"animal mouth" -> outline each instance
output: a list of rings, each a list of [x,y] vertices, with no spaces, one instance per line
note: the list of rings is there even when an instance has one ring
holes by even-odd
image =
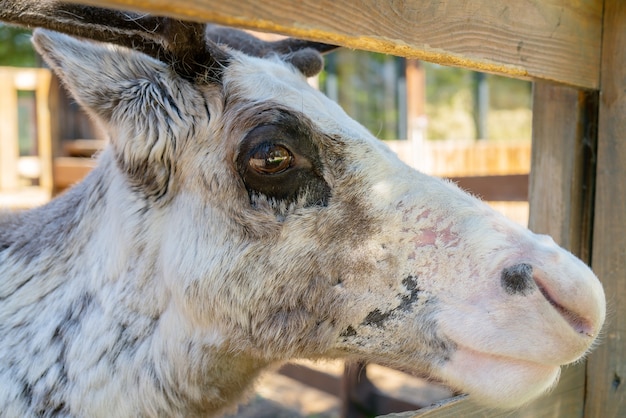
[[[552,369],[561,367],[561,364],[556,364],[544,363],[519,357],[515,357],[502,354],[485,351],[481,351],[464,345],[457,345],[457,351],[465,352],[465,354],[478,359],[487,359],[490,361],[506,364],[513,364],[538,368]]]
[[[536,277],[534,279],[541,293],[550,304],[573,329],[576,333],[590,337],[595,337],[594,328],[590,321],[559,303],[550,293],[546,286]]]
[[[479,351],[469,347],[459,345],[455,353],[441,371],[445,386],[467,393],[472,397],[487,405],[506,409],[519,407],[553,388],[559,380],[561,368],[559,364],[546,364],[534,361],[492,353]]]

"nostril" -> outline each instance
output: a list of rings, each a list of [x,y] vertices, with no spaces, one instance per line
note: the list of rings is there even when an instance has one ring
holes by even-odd
[[[542,285],[538,284],[539,289],[544,297],[570,325],[576,332],[592,337],[594,336],[593,327],[590,322],[578,314],[568,309],[556,301]]]
[[[506,293],[510,295],[515,295],[526,296],[530,294],[538,288],[543,296],[577,333],[593,337],[593,330],[594,328],[591,322],[575,312],[565,307],[554,298],[540,279],[533,274],[533,268],[530,264],[524,263],[520,263],[503,269],[501,273],[501,284]]]
[[[503,288],[508,294],[526,296],[536,289],[536,285],[533,276],[533,269],[531,265],[526,263],[521,263],[503,269],[501,273],[501,284]]]

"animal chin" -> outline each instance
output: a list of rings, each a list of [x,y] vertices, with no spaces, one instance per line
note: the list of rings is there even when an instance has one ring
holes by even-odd
[[[560,378],[560,365],[545,364],[482,352],[463,346],[458,346],[456,351],[440,372],[445,383],[454,388],[469,394],[471,398],[487,406],[506,409],[519,407],[533,400],[554,387]]]

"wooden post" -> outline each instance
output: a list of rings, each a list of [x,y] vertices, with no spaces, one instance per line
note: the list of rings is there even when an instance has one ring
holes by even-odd
[[[604,22],[601,71],[601,95],[598,132],[598,154],[592,261],[593,269],[603,283],[609,306],[608,318],[599,347],[588,358],[585,416],[591,418],[596,417],[609,418],[626,416],[626,3],[622,0],[605,0]]]
[[[533,136],[529,199],[530,209],[529,228],[536,232],[550,235],[560,244],[589,263],[589,255],[591,223],[591,203],[593,198],[595,141],[596,135],[597,93],[580,91],[566,86],[535,82],[533,94]],[[585,397],[585,366],[583,362],[563,369],[559,384],[549,395],[541,398],[512,415],[522,417],[582,417]]]
[[[35,91],[37,127],[38,149],[38,153],[40,164],[40,177],[39,186],[51,197],[53,188],[52,163],[52,142],[51,119],[51,113],[49,103],[49,94],[52,75],[50,71],[41,69],[36,72],[37,80]]]
[[[17,165],[19,156],[18,139],[17,95],[14,85],[14,77],[12,72],[0,70],[0,190],[9,191],[15,191],[18,187],[18,170]]]
[[[406,105],[407,139],[410,143],[408,150],[410,154],[409,158],[413,161],[417,162],[419,169],[427,171],[431,168],[431,164],[426,157],[425,143],[426,119],[425,113],[426,93],[426,78],[424,66],[420,61],[408,59],[406,63],[405,71],[406,75]]]
[[[361,362],[355,362],[345,361],[344,370],[341,385],[342,413],[342,418],[365,418],[372,415],[375,409],[370,396],[375,389],[372,383],[367,377],[365,364]]]
[[[530,189],[529,198],[530,209],[529,228],[534,231],[552,236],[558,244],[566,248],[589,263],[589,240],[591,228],[590,210],[593,199],[593,179],[596,135],[597,101],[597,93],[580,91],[569,87],[539,82],[535,82],[533,93],[533,139],[531,155]]]
[[[426,81],[424,68],[420,61],[416,60],[406,60],[406,79],[407,101],[407,117],[409,126],[409,130],[418,128],[412,125],[418,123],[419,125],[418,119],[424,117],[425,113],[425,108],[426,96],[425,85]]]

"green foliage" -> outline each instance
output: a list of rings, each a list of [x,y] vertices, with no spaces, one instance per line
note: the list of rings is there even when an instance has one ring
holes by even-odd
[[[457,95],[462,94],[467,90],[473,91],[475,81],[472,71],[459,68],[441,66],[441,65],[423,62],[426,72],[427,81],[426,90],[427,102],[435,106],[444,105],[452,105]],[[497,110],[529,108],[531,100],[531,83],[527,81],[489,74],[487,74],[487,81],[489,85],[489,93],[490,108]],[[471,106],[471,101],[468,101],[468,106]]]
[[[406,133],[401,132],[399,108],[399,81],[404,78],[403,60],[389,55],[341,49],[326,56],[326,70],[320,74],[320,86],[323,91],[340,104],[349,115],[360,122],[381,139],[396,139]]]
[[[476,78],[473,71],[423,62],[426,73],[426,111],[428,119],[427,139],[471,139],[477,136],[475,100],[476,90]],[[486,122],[489,140],[529,140],[531,133],[531,94],[532,84],[528,81],[487,74],[486,79],[489,91],[488,100],[489,109]]]
[[[8,66],[31,67],[38,66],[38,59],[30,41],[31,31],[6,25],[0,23],[0,66]]]
[[[426,100],[428,104],[435,106],[451,106],[459,100],[459,95],[465,95],[465,92],[471,90],[472,84],[472,75],[470,71],[464,70],[459,68],[443,66],[426,62],[422,62],[426,73]],[[471,106],[471,96],[466,97],[467,106]]]
[[[426,114],[428,121],[426,137],[430,139],[473,139],[479,136],[479,122],[484,129],[480,134],[491,140],[524,140],[530,138],[531,99],[531,82],[487,74],[481,89],[487,88],[488,94],[479,96],[486,99],[488,110],[482,119],[478,110],[479,82],[475,72],[423,62],[426,75]],[[404,115],[407,91],[404,82],[404,60],[386,55],[345,49],[341,49],[327,56],[325,70],[320,74],[319,83],[321,89],[344,108],[348,114],[360,122],[381,139],[407,138],[406,124],[411,115]]]
[[[493,75],[488,75],[487,77],[490,88],[490,104],[491,108],[501,110],[510,110],[524,108],[530,109],[532,98],[532,83],[528,81]]]

